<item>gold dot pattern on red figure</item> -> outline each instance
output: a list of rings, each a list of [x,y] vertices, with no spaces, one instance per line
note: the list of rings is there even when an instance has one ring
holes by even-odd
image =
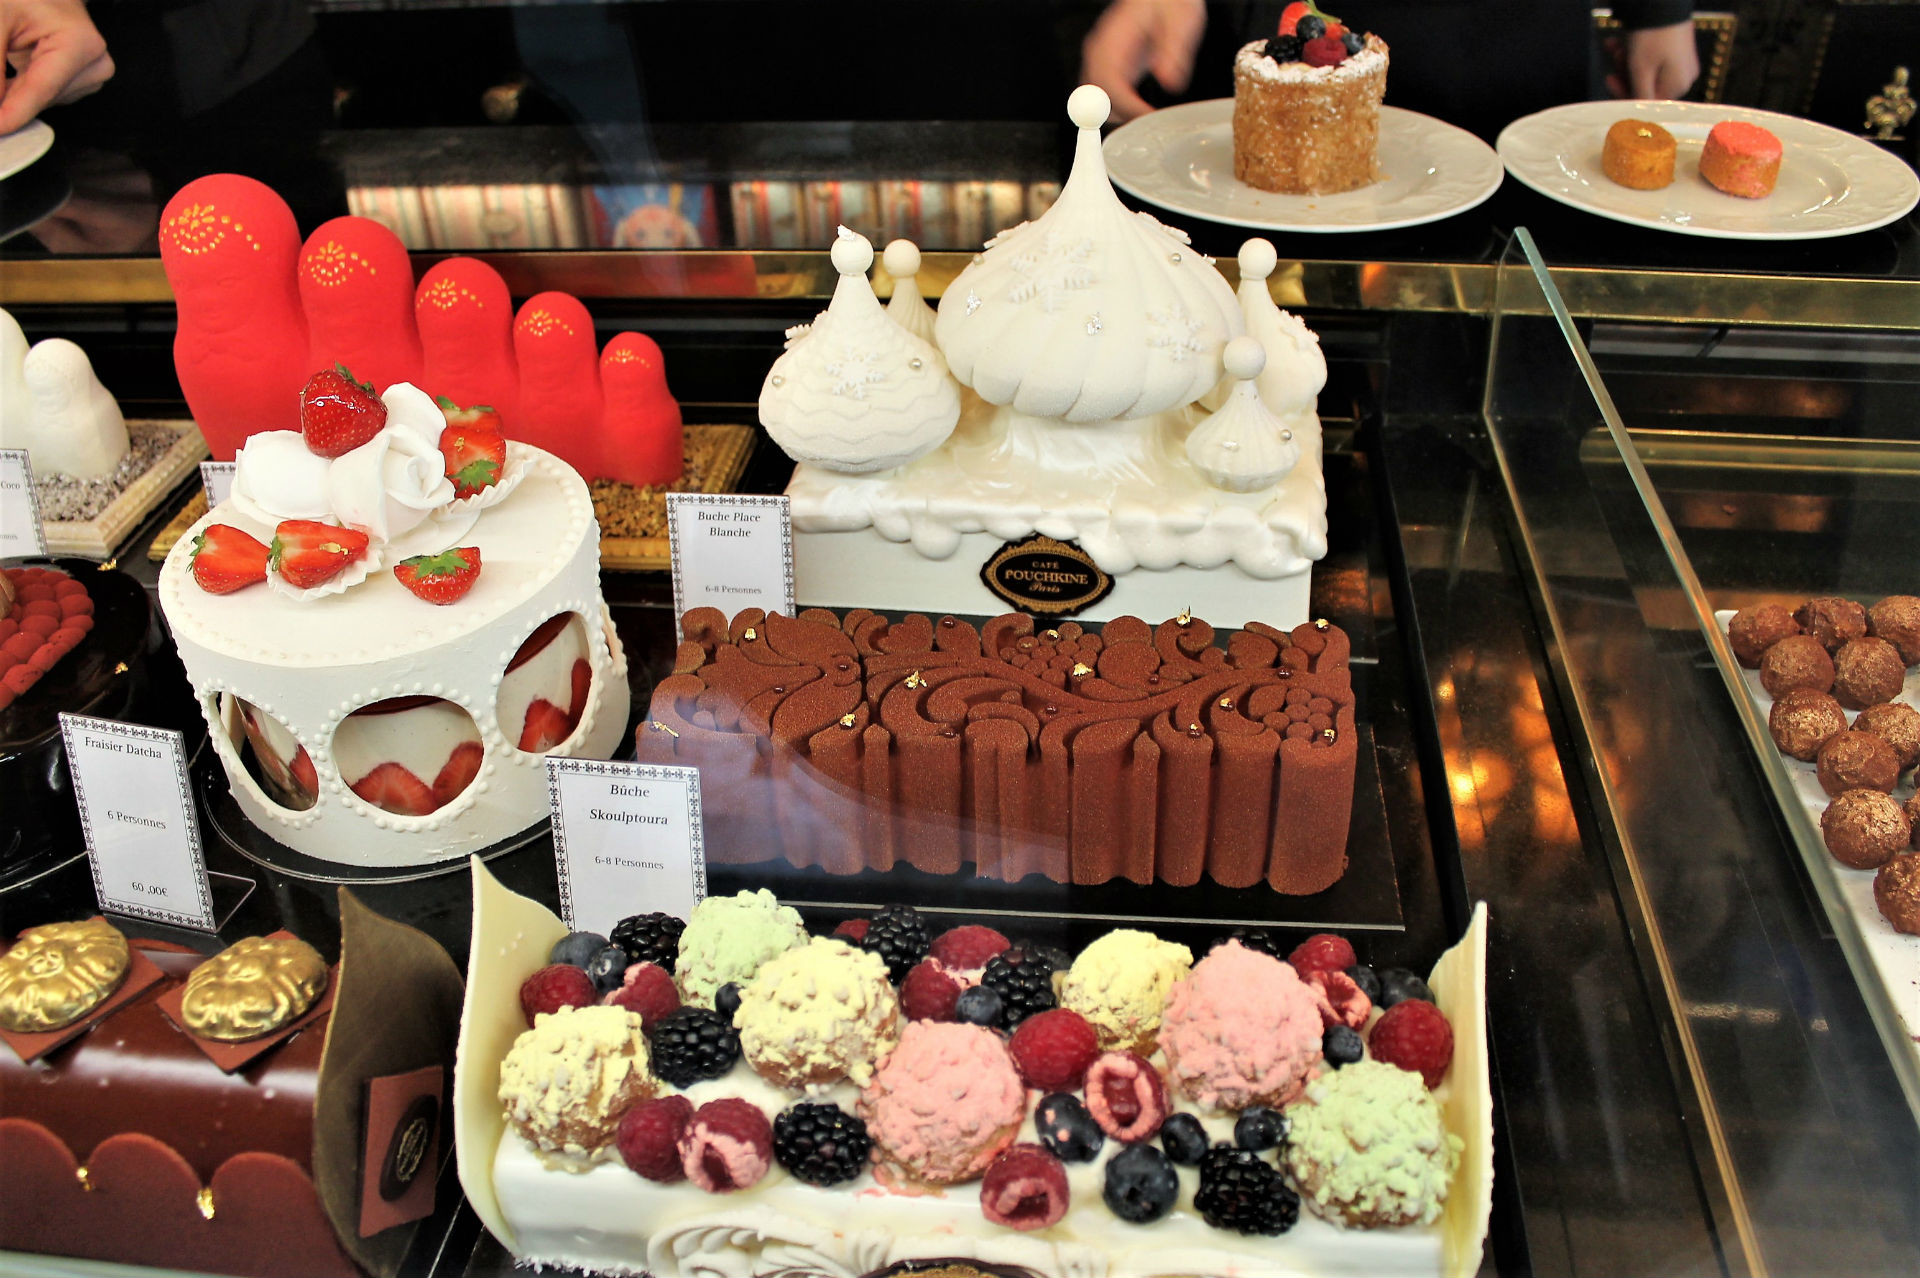
[[[215,251],[226,239],[229,231],[237,236],[256,252],[262,247],[240,222],[233,220],[230,215],[220,213],[210,204],[194,203],[164,221],[160,234],[176,249],[187,255],[198,256]]]
[[[643,355],[630,348],[621,347],[610,349],[606,354],[606,362],[616,364],[639,364],[643,366],[649,365],[650,361]]]
[[[548,311],[543,308],[523,314],[517,323],[521,331],[532,337],[543,337],[556,330],[570,336],[575,335],[572,327]]]
[[[430,305],[441,311],[449,311],[463,303],[468,303],[477,309],[485,309],[484,300],[452,279],[444,277],[435,281],[420,296],[416,306]]]
[[[349,281],[358,269],[364,269],[368,276],[377,275],[376,267],[356,251],[350,249],[330,239],[316,249],[302,256],[302,268],[310,279],[323,287],[335,287]]]

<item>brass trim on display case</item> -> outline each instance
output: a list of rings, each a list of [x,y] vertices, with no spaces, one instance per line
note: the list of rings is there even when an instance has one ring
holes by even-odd
[[[1837,329],[1920,330],[1920,281],[1560,266],[1550,272],[1571,314],[1582,319]],[[830,299],[837,276],[826,251],[595,251],[483,252],[470,254],[498,270],[517,298],[555,289],[586,299],[630,299],[642,301],[818,301]],[[1270,278],[1276,300],[1289,307],[1342,311],[1485,314],[1498,267],[1483,263],[1283,260]],[[157,258],[76,258],[0,261],[0,306],[169,303],[173,298]],[[919,281],[925,295],[935,300],[974,256],[960,251],[923,253]],[[413,253],[416,275],[452,253]],[[1543,299],[1521,298],[1519,310],[1544,314]],[[1230,282],[1237,282],[1236,263],[1223,257],[1217,264]],[[892,283],[882,273],[876,288],[885,297]]]

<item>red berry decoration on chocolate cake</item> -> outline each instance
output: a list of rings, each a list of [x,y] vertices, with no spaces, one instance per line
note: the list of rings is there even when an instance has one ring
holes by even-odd
[[[1418,999],[1407,999],[1389,1008],[1375,1024],[1369,1038],[1368,1046],[1373,1058],[1419,1074],[1430,1089],[1439,1085],[1451,1061],[1454,1047],[1451,1027],[1443,1013],[1432,1003]]]
[[[1083,1085],[1088,1069],[1100,1054],[1098,1040],[1093,1028],[1082,1015],[1072,1010],[1056,1008],[1027,1018],[1014,1032],[1008,1044],[1008,1050],[1023,1081],[1030,1087],[1044,1092],[1075,1091]]]
[[[342,364],[315,373],[302,389],[300,399],[301,432],[309,450],[322,457],[336,458],[370,441],[384,426],[388,410],[369,384],[357,381]]]
[[[0,597],[0,711],[24,694],[82,641],[93,626],[93,602],[82,585],[55,568],[30,567],[5,569]]]

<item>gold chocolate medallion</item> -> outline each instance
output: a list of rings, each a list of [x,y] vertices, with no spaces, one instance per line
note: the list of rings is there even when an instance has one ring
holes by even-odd
[[[13,947],[0,957],[0,1026],[14,1033],[39,1033],[61,1029],[82,1019],[112,995],[125,979],[131,961],[126,937],[105,921],[96,919],[79,922],[48,924],[24,930]]]
[[[186,1028],[200,1037],[226,1042],[244,1042],[277,1031],[306,1013],[326,990],[329,973],[324,959],[309,944],[292,937],[245,938],[196,967],[187,978],[180,1011]]]

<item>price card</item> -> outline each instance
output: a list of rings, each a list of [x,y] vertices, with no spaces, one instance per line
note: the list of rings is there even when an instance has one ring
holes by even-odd
[[[179,732],[64,713],[59,718],[101,909],[202,931],[216,930],[216,921],[188,775],[183,735]]]
[[[43,555],[46,551],[28,453],[24,450],[0,450],[0,558]]]
[[[199,468],[208,507],[212,509],[227,499],[237,471],[237,462],[200,461]]]
[[[675,600],[676,630],[685,611],[702,606],[716,607],[730,618],[749,606],[794,616],[794,579],[790,501],[787,497],[734,494],[668,493],[666,500]]]
[[[685,919],[706,892],[699,772],[695,768],[551,757],[546,759],[561,910],[569,929],[607,934],[620,919],[635,913],[661,911]]]

